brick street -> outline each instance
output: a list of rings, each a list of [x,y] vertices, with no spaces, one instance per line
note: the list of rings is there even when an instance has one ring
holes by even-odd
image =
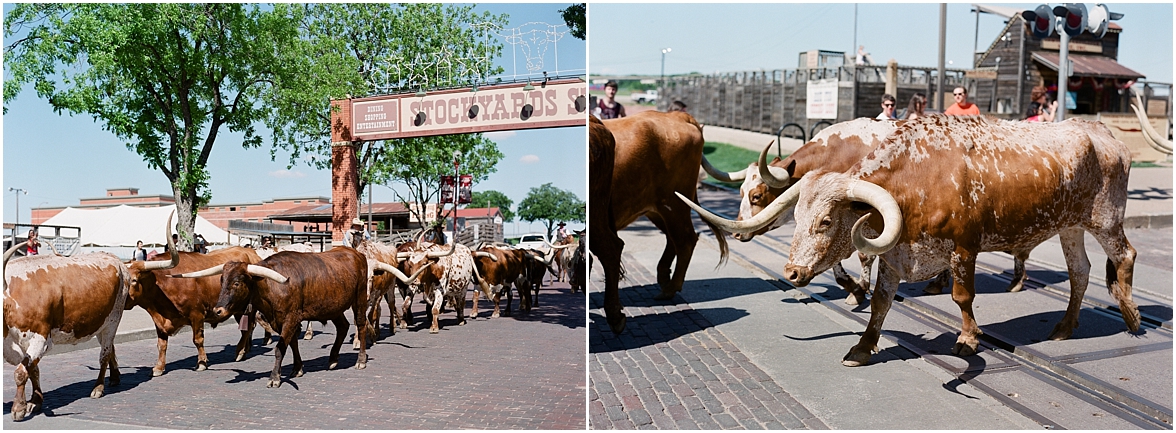
[[[167,373],[152,379],[151,368],[157,355],[155,338],[115,345],[123,381],[98,400],[88,398],[96,373],[98,348],[49,355],[41,361],[46,408],[22,423],[12,423],[11,410],[15,386],[9,365],[4,374],[4,428],[41,428],[38,423],[57,418],[95,422],[96,428],[136,427],[180,429],[585,429],[585,294],[571,294],[566,282],[543,288],[537,308],[527,315],[516,311],[514,317],[490,319],[490,304],[482,300],[478,318],[458,327],[452,310],[442,314],[439,335],[429,334],[420,300],[413,304],[416,324],[389,337],[387,311],[381,323],[382,337],[368,351],[369,361],[365,370],[354,369],[357,356],[347,336],[336,371],[326,370],[330,345],[335,336],[334,326],[314,324],[315,339],[298,341],[305,364],[305,376],[290,379],[292,352],[283,361],[283,386],[269,390],[265,385],[274,362],[274,345],[260,347],[261,333],[255,330],[253,352],[241,363],[233,362],[233,346],[240,335],[231,322],[212,330],[206,326],[206,345],[211,363],[207,372],[194,372],[196,353],[188,330],[170,339]]]

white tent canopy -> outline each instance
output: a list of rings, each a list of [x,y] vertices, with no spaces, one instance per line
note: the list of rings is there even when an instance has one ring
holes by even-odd
[[[166,226],[168,218],[175,211],[176,205],[144,208],[121,205],[116,207],[97,209],[80,209],[68,207],[42,224],[48,225],[77,226],[82,228],[81,246],[126,247],[134,247],[137,241],[142,240],[145,245],[166,245]],[[237,237],[217,227],[207,220],[197,214],[195,228],[195,232],[202,235],[210,244],[237,243]],[[173,225],[178,222],[178,218],[173,218]]]

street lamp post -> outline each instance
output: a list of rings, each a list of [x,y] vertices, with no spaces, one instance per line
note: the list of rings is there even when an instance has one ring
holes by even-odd
[[[670,48],[665,48],[661,50],[662,55],[661,60],[661,83],[664,87],[664,69],[665,55],[673,50]]]
[[[20,188],[16,188],[10,187],[9,190],[10,191],[16,192],[16,226],[19,226],[19,198],[22,193],[26,195],[28,191]],[[13,234],[15,236],[17,228],[14,225]]]

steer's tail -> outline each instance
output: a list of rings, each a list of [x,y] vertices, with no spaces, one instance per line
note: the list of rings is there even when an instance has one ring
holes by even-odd
[[[715,236],[718,242],[720,251],[720,259],[716,267],[716,269],[727,262],[729,253],[727,241],[728,233],[709,221],[703,220],[707,225]]]

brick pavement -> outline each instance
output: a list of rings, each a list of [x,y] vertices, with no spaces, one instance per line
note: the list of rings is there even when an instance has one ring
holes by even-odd
[[[254,346],[251,355],[241,363],[233,362],[233,346],[239,335],[232,323],[206,330],[206,344],[211,364],[206,372],[194,372],[196,352],[187,331],[170,339],[168,372],[160,377],[150,377],[156,353],[154,338],[115,345],[123,381],[100,400],[87,398],[96,375],[97,348],[47,356],[42,362],[42,385],[46,395],[46,408],[23,423],[11,421],[11,402],[16,389],[8,367],[4,379],[4,428],[36,428],[55,419],[93,422],[95,427],[130,426],[171,429],[585,429],[585,295],[570,293],[566,283],[544,288],[537,310],[507,318],[489,319],[488,303],[484,301],[478,318],[458,327],[452,310],[441,316],[442,333],[431,336],[423,320],[423,304],[413,304],[418,320],[413,328],[388,336],[386,315],[383,321],[383,337],[369,351],[369,364],[365,370],[355,370],[356,352],[351,349],[350,336],[341,351],[339,369],[329,372],[325,367],[335,332],[333,325],[315,326],[318,333],[312,341],[298,341],[305,364],[305,376],[289,379],[293,356],[288,352],[283,363],[283,384],[277,390],[264,387],[274,363],[273,346]],[[254,342],[259,344],[261,333],[256,331]]]
[[[622,261],[626,265],[625,283],[632,286],[620,291],[622,302],[630,312],[625,332],[615,337],[600,312],[603,307],[603,282],[592,278],[589,299],[593,312],[589,329],[589,427],[595,429],[826,429],[826,425],[805,408],[752,362],[703,316],[681,301],[676,304],[654,303],[653,298],[658,292],[655,275],[627,254]]]

